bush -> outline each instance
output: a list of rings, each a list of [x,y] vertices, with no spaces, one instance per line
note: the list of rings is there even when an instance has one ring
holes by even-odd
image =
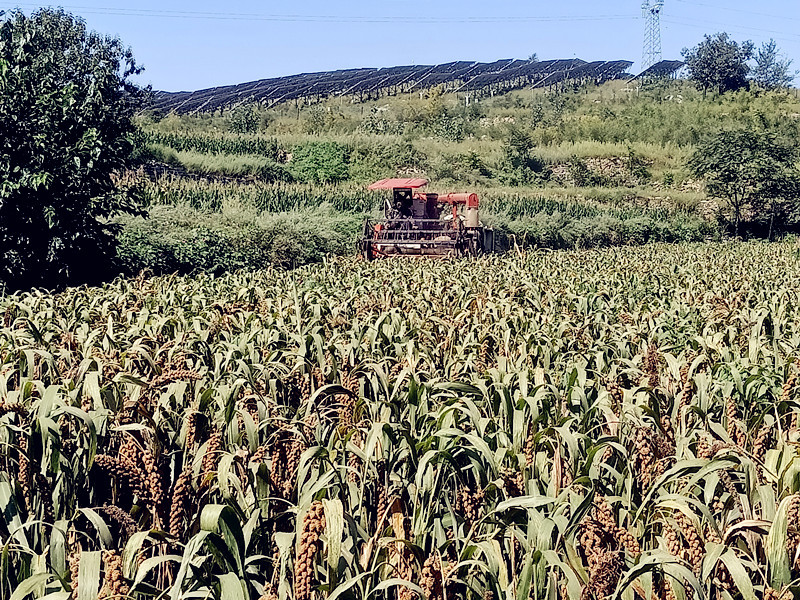
[[[608,215],[578,219],[567,224],[562,233],[563,239],[568,247],[585,248],[615,246],[630,242],[624,237],[624,223],[621,219]]]
[[[628,169],[631,179],[640,183],[648,181],[651,179],[651,174],[647,167],[647,161],[642,156],[637,153],[631,145],[629,145],[627,158],[628,162]]]
[[[542,159],[533,154],[534,143],[530,135],[519,129],[513,128],[510,133],[507,144],[504,148],[504,156],[499,169],[498,177],[503,184],[517,186],[529,184],[541,184],[550,178],[551,172]]]
[[[562,248],[566,246],[561,232],[567,219],[562,213],[557,212],[551,213],[542,212],[531,216],[527,216],[507,222],[500,230],[507,235],[513,235],[516,242],[523,247],[531,246],[551,248]]]
[[[399,176],[408,170],[417,171],[426,171],[428,167],[425,156],[415,149],[411,143],[406,141],[381,140],[374,142],[355,142],[350,149],[348,164],[348,178],[357,182],[369,182],[393,176]]]
[[[400,121],[395,120],[381,114],[377,108],[373,107],[368,115],[364,117],[359,125],[358,130],[362,133],[374,135],[402,135],[406,129],[406,124]]]
[[[651,217],[643,217],[632,218],[623,222],[623,234],[628,243],[636,245],[643,244],[657,239],[657,233],[658,229],[656,224]]]
[[[346,147],[335,142],[311,142],[297,146],[294,150],[290,167],[293,174],[299,181],[318,183],[330,183],[345,180],[348,175],[348,165],[349,153]]]
[[[451,155],[442,153],[432,164],[430,174],[434,179],[455,182],[459,185],[485,185],[493,174],[483,162],[477,153],[473,151]]]
[[[590,170],[586,162],[575,154],[570,159],[568,165],[568,171],[575,187],[585,187],[602,186],[608,182],[600,175]]]
[[[444,141],[459,142],[466,138],[465,123],[462,117],[452,115],[447,112],[443,112],[435,117],[430,125],[431,133],[436,137]]]
[[[214,215],[194,210],[184,205],[153,207],[148,218],[126,218],[119,221],[122,225],[117,252],[118,268],[126,274],[134,274],[144,269],[159,273],[206,271],[216,273],[244,268],[255,269],[270,265],[289,268],[320,261],[327,254],[341,255],[353,252],[362,222],[361,216],[341,213],[328,206],[259,216],[250,211],[232,212]]]

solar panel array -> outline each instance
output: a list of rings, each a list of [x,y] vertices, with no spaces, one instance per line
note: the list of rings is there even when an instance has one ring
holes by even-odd
[[[461,61],[432,66],[415,65],[386,68],[367,68],[303,74],[262,80],[237,85],[218,87],[192,92],[155,92],[153,108],[181,113],[211,111],[250,102],[257,102],[270,106],[283,102],[305,100],[314,101],[333,96],[353,96],[366,99],[430,88],[441,85],[448,91],[468,92],[479,95],[525,87],[544,87],[566,82],[602,82],[625,77],[632,61],[602,61],[588,62],[578,59],[535,61],[506,59],[488,63]]]
[[[636,76],[634,79],[647,79],[671,77],[686,65],[683,61],[662,60]]]

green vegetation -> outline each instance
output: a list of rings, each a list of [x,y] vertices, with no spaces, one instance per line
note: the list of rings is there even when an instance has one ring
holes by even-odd
[[[747,210],[755,214],[768,213],[770,224],[770,240],[772,236],[772,227],[777,214],[788,210],[787,205],[800,197],[800,171],[797,167],[800,154],[796,145],[785,141],[770,133],[747,130],[721,132],[699,146],[689,163],[692,170],[699,176],[707,180],[709,193],[727,202],[733,214],[734,234],[738,235],[743,212]]]
[[[239,106],[223,113],[189,116],[142,114],[131,122],[143,93],[127,80],[138,68],[118,41],[87,33],[81,22],[60,11],[41,10],[29,18],[17,12],[0,24],[0,130],[0,281],[16,287],[75,282],[78,259],[99,276],[112,253],[117,271],[138,276],[51,293],[36,289],[0,298],[0,597],[12,600],[229,600],[666,599],[788,600],[800,580],[799,307],[800,245],[792,236],[778,243],[719,241],[726,234],[791,233],[797,219],[800,101],[781,86],[789,66],[771,45],[758,54],[760,85],[744,90],[742,61],[751,49],[717,35],[690,53],[696,83],[667,81],[522,91],[478,99],[434,91],[358,104],[340,98],[309,106]],[[508,253],[466,260],[364,261],[351,256],[365,216],[380,214],[383,196],[364,189],[371,180],[392,176],[427,176],[433,191],[477,191],[483,217]]]
[[[299,180],[314,183],[332,183],[341,181],[348,178],[348,150],[335,142],[309,142],[296,147],[293,153],[292,167],[294,173]]]
[[[385,194],[366,191],[363,186],[350,183],[321,187],[314,184],[219,181],[212,182],[166,177],[139,186],[138,193],[149,205],[149,216],[120,219],[123,231],[119,238],[118,255],[121,270],[133,274],[144,268],[156,272],[188,272],[200,268],[216,272],[240,268],[259,268],[265,264],[293,266],[321,260],[325,253],[350,254],[361,233],[364,216],[379,216]],[[481,188],[484,221],[496,229],[501,250],[517,247],[580,248],[665,241],[697,241],[720,236],[715,225],[696,215],[689,207],[635,205],[624,197],[630,190],[597,194],[595,189],[565,189],[566,197],[544,195],[541,190],[521,190],[517,188]]]
[[[344,255],[353,253],[354,242],[363,227],[361,215],[338,211],[329,205],[322,204],[309,208],[271,214],[231,208],[217,214],[180,207],[153,206],[147,219],[126,218],[120,221],[123,227],[118,239],[117,255],[119,267],[126,273],[136,273],[143,270],[160,273],[204,271],[218,273],[244,268],[257,269],[265,265],[289,268],[322,260],[327,255]]]
[[[751,79],[755,85],[767,90],[772,90],[790,87],[794,78],[800,72],[791,70],[793,61],[782,56],[774,39],[762,44],[756,53],[755,59],[756,63],[751,75]]]
[[[797,393],[800,317],[796,296],[800,250],[795,242],[650,246],[586,251],[515,253],[469,261],[366,261],[339,259],[289,272],[276,269],[212,276],[121,279],[99,288],[21,294],[0,299],[0,535],[5,542],[0,580],[1,598],[201,598],[386,600],[419,596],[425,600],[507,598],[697,598],[779,598],[800,576],[797,564],[800,496]]]
[[[783,87],[790,64],[772,43],[758,51],[752,91],[744,88],[752,48],[721,35],[710,37],[689,53],[693,77],[701,89],[685,81],[625,82],[516,91],[487,98],[444,93],[440,88],[362,103],[340,97],[309,105],[241,106],[211,114],[187,115],[140,113],[133,130],[130,120],[143,95],[127,79],[139,69],[121,42],[86,32],[82,23],[61,11],[40,11],[28,19],[18,12],[3,21],[2,115],[12,132],[4,141],[0,242],[4,258],[0,280],[11,288],[108,277],[109,272],[222,270],[273,264],[295,266],[353,250],[362,219],[379,213],[383,197],[363,190],[371,181],[392,176],[428,177],[431,191],[476,191],[483,197],[482,220],[496,228],[501,248],[569,248],[715,239],[730,234],[774,236],[795,232],[800,214],[794,185],[777,186],[764,161],[754,161],[740,178],[759,178],[740,201],[722,189],[720,170],[696,160],[736,155],[736,139],[724,154],[710,151],[726,131],[740,131],[758,139],[778,139],[784,148],[800,145],[800,101]],[[107,48],[111,62],[65,61],[47,45],[82,53]],[[787,180],[794,178],[796,156],[790,152],[780,159]],[[68,83],[88,75],[101,77],[108,89]],[[45,132],[52,143],[42,144],[34,131]],[[15,121],[17,112],[31,117],[31,123]],[[707,88],[727,93],[706,98]],[[45,36],[22,35],[39,27]]]
[[[137,212],[135,199],[118,186],[115,175],[131,164],[134,114],[143,106],[144,93],[129,81],[139,70],[130,52],[118,40],[87,32],[84,23],[60,10],[41,9],[29,17],[15,11],[0,21],[0,202],[0,288],[6,284],[12,288],[61,284],[72,281],[100,280],[110,275],[103,258],[113,254],[114,232],[107,223],[118,214]]]
[[[712,36],[707,34],[701,43],[693,49],[684,49],[683,55],[690,73],[690,78],[704,94],[709,90],[715,91],[721,94],[728,91],[736,91],[747,87],[750,68],[748,62],[753,58],[755,50],[754,44],[749,41],[739,43],[731,39],[727,33],[719,33]]]
[[[482,199],[482,219],[498,231],[501,246],[566,248],[716,239],[728,232],[770,235],[794,230],[793,196],[778,203],[754,203],[739,213],[722,198],[708,202],[701,174],[689,159],[719,131],[733,128],[769,137],[777,128],[788,145],[800,141],[800,100],[786,91],[740,91],[707,98],[689,82],[675,81],[634,88],[622,82],[571,89],[518,91],[492,98],[469,99],[436,91],[357,104],[337,99],[310,106],[248,109],[259,126],[249,134],[231,125],[233,112],[197,115],[143,116],[140,120],[142,152],[187,170],[182,178],[163,177],[144,183],[141,190],[151,206],[174,207],[153,212],[148,225],[141,219],[125,219],[126,227],[136,227],[136,235],[124,238],[125,247],[134,239],[139,249],[121,248],[126,270],[146,266],[144,246],[160,247],[172,214],[184,214],[184,231],[218,228],[217,235],[228,245],[239,243],[230,236],[241,221],[276,218],[304,223],[317,232],[327,232],[330,215],[322,205],[342,214],[353,241],[360,235],[359,219],[380,210],[382,195],[365,193],[366,185],[382,177],[419,176],[431,179],[431,191],[477,191]],[[292,265],[319,258],[318,248],[345,248],[336,234],[329,244],[312,243],[312,251],[293,253]],[[258,238],[266,247],[248,254],[256,261],[270,254],[271,234]],[[165,264],[191,266],[192,261],[169,261]],[[219,214],[219,219],[207,219],[203,211]],[[237,257],[229,265],[242,265]],[[213,175],[238,178],[230,181]]]
[[[272,160],[258,155],[197,152],[192,150],[180,151],[167,146],[153,144],[138,153],[138,158],[156,161],[184,168],[193,173],[209,175],[220,175],[230,177],[257,178],[263,181],[290,181],[294,178],[288,169]]]

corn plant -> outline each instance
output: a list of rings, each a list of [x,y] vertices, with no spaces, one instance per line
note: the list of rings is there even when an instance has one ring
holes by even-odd
[[[231,134],[173,133],[144,130],[139,130],[138,135],[138,142],[143,145],[152,144],[167,146],[179,151],[192,151],[215,154],[256,155],[278,160],[281,151],[276,139],[257,135]]]

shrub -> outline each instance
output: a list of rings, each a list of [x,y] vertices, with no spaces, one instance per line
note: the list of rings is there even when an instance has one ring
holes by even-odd
[[[458,142],[463,140],[466,136],[464,118],[452,115],[447,112],[443,112],[435,117],[430,125],[431,133],[436,137],[445,141]]]
[[[599,186],[604,183],[602,177],[590,170],[585,161],[576,155],[573,155],[570,159],[568,165],[568,171],[573,183],[577,187],[584,187]]]
[[[428,167],[426,157],[420,152],[408,141],[395,141],[390,139],[371,142],[356,141],[350,148],[348,164],[348,178],[358,182],[370,182],[392,176],[398,176],[409,170],[416,171],[426,171]]]
[[[341,181],[347,178],[349,153],[346,147],[335,142],[310,142],[297,146],[294,150],[290,167],[293,174],[298,180],[307,182],[326,183]]]
[[[619,245],[626,242],[623,233],[623,220],[609,215],[600,215],[600,216],[577,219],[567,224],[562,232],[565,243],[570,247],[583,248],[602,247]]]
[[[504,156],[500,166],[498,177],[504,184],[518,186],[528,184],[540,184],[550,178],[551,172],[542,159],[533,154],[534,143],[530,135],[524,131],[517,128],[512,128],[506,145],[504,149]]]
[[[631,145],[628,145],[628,154],[627,158],[628,162],[628,169],[631,179],[643,182],[650,180],[651,175],[647,167],[647,161],[639,154],[635,150]]]
[[[256,107],[252,104],[248,104],[239,106],[232,110],[228,117],[228,124],[230,131],[240,134],[253,134],[258,132],[261,123],[261,119]]]
[[[125,274],[134,274],[146,269],[159,273],[206,271],[216,273],[244,268],[255,269],[270,265],[289,268],[320,261],[327,254],[341,255],[353,252],[362,221],[359,215],[341,213],[328,206],[273,214],[259,215],[249,211],[231,211],[216,215],[205,213],[180,205],[152,207],[148,218],[125,218],[120,221],[122,225],[117,252],[118,267]]]
[[[406,124],[402,122],[389,118],[379,113],[377,109],[373,107],[370,113],[363,118],[358,128],[360,132],[375,135],[401,135],[405,132]]]

